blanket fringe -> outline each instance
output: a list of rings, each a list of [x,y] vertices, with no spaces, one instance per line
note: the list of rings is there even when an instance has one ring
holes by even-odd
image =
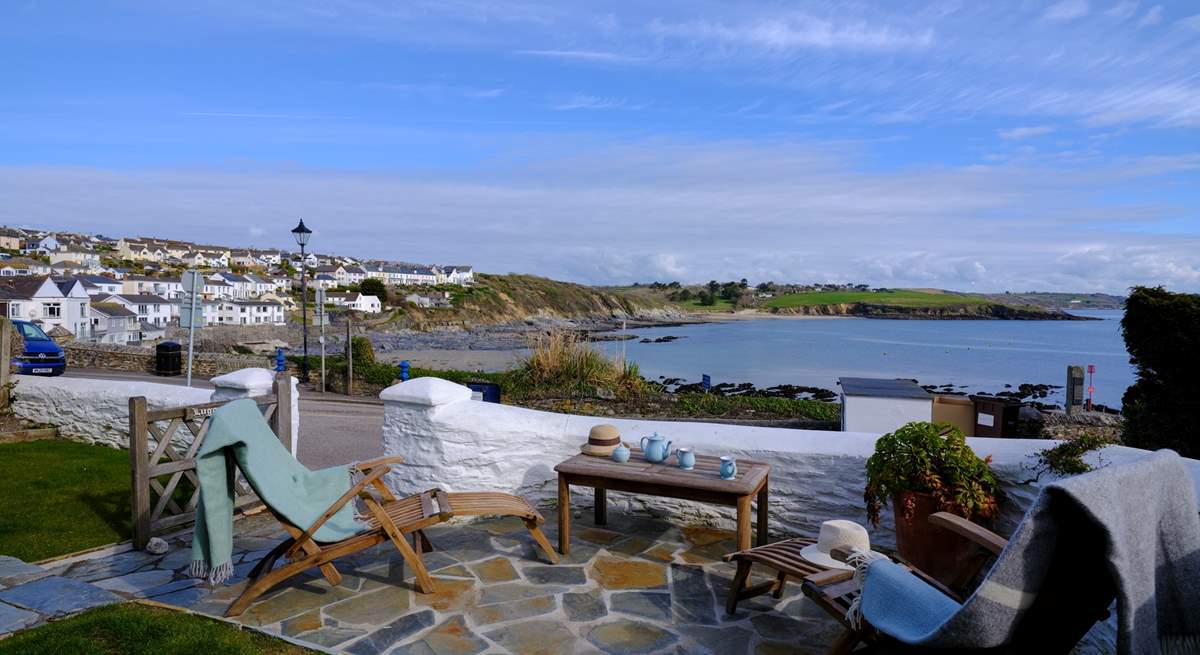
[[[233,568],[232,561],[211,568],[206,560],[193,560],[190,567],[189,572],[192,577],[206,579],[210,584],[215,585],[223,583],[233,575]]]
[[[845,617],[851,628],[857,631],[863,629],[863,621],[861,605],[861,591],[866,571],[872,562],[881,559],[887,559],[886,555],[869,550],[854,548],[846,560],[846,564],[855,568],[853,579],[860,589],[860,594],[852,602],[846,613]]]
[[[1169,635],[1161,637],[1159,641],[1160,651],[1163,655],[1183,655],[1200,653],[1200,635],[1191,635],[1177,636]]]

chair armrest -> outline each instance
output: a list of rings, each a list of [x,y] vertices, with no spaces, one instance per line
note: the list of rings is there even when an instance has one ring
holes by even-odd
[[[992,532],[962,517],[946,512],[937,512],[929,516],[929,522],[933,525],[948,530],[965,538],[995,554],[999,554],[1007,544],[1007,540]]]
[[[403,458],[399,456],[386,456],[356,463],[352,466],[361,472],[365,473],[377,467],[395,464],[404,464]]]

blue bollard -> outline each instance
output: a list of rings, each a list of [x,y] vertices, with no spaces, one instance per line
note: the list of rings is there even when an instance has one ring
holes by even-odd
[[[410,364],[408,360],[404,360],[400,362],[400,381],[406,381],[410,379]]]
[[[276,351],[275,361],[276,369],[275,367],[276,372],[284,372],[286,369],[286,365],[284,353],[284,349],[282,347],[278,347]]]

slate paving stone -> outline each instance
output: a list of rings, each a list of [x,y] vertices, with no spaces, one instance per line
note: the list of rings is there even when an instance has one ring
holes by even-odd
[[[630,560],[609,556],[599,556],[593,560],[592,564],[588,569],[588,575],[607,590],[646,589],[662,587],[667,584],[666,567],[660,563],[636,560]]]
[[[670,565],[671,573],[671,590],[672,608],[676,622],[682,624],[695,624],[714,625],[718,623],[714,602],[715,598],[703,568],[698,566],[674,563]]]
[[[514,655],[555,655],[576,652],[577,637],[558,621],[537,619],[524,622],[511,624],[483,634]]]
[[[97,586],[110,591],[132,595],[143,595],[146,590],[165,585],[173,579],[174,571],[153,569],[112,578],[104,579],[93,584]]]
[[[565,593],[562,597],[564,611],[570,621],[579,622],[588,622],[606,616],[608,612],[604,600],[597,590],[581,593]]]
[[[604,652],[613,655],[632,655],[652,652],[666,647],[678,641],[678,637],[665,629],[642,621],[622,619],[594,626],[586,635],[588,641]]]
[[[482,626],[547,614],[554,611],[557,607],[556,599],[552,596],[540,597],[482,606],[467,607],[467,611],[473,625]]]
[[[290,588],[275,596],[255,603],[240,616],[235,618],[242,623],[254,626],[265,626],[350,597],[354,595],[354,591],[340,587],[331,587],[324,581],[307,583],[301,586]]]
[[[157,563],[162,558],[140,551],[131,551],[122,554],[79,562],[71,567],[65,576],[85,582],[91,582],[102,579],[120,576]]]
[[[670,622],[672,617],[672,602],[670,594],[661,592],[621,592],[613,593],[608,600],[613,611],[634,615],[655,621]]]
[[[27,563],[17,558],[8,556],[0,556],[0,589],[11,587],[43,577],[50,575],[49,571],[37,565]]]
[[[153,596],[147,596],[152,600],[162,603],[195,610],[214,615],[223,615],[230,602],[213,601],[208,591],[198,586],[193,586]]]
[[[137,597],[144,598],[151,598],[168,594],[179,591],[196,587],[201,584],[200,580],[193,578],[185,578],[183,579],[173,580],[159,586],[150,588],[136,594]]]
[[[572,541],[577,539],[590,542],[601,545],[608,545],[613,543],[620,539],[623,535],[621,533],[601,528],[582,526],[577,526],[571,525],[571,532]]]
[[[322,618],[320,609],[315,609],[292,618],[284,620],[281,625],[281,633],[288,636],[294,636],[300,633],[319,629],[325,626]]]
[[[332,648],[361,636],[368,631],[364,628],[357,628],[342,626],[326,626],[317,630],[297,635],[298,639],[327,648]]]
[[[654,540],[639,535],[627,537],[605,547],[610,553],[628,555],[636,555],[646,550],[655,544]]]
[[[427,609],[418,612],[414,612],[401,617],[361,638],[346,648],[346,652],[355,655],[373,655],[383,652],[414,634],[434,624],[434,611]]]
[[[430,651],[438,655],[473,655],[487,649],[490,645],[474,633],[467,625],[463,616],[457,614],[439,625],[422,637],[418,643],[422,643],[429,647]]]
[[[39,617],[36,613],[4,603],[0,603],[0,635],[17,631],[33,625],[39,621]]]
[[[505,535],[520,532],[527,531],[524,524],[523,520],[517,517],[503,517],[478,521],[472,524],[472,527],[486,531],[493,535]]]
[[[437,590],[433,593],[421,593],[417,591],[413,596],[413,602],[415,606],[429,607],[440,612],[456,611],[473,602],[476,595],[475,590],[476,581],[472,579],[460,579],[439,577],[435,576],[434,580]]]
[[[74,579],[57,576],[49,576],[0,591],[0,601],[22,608],[55,617],[99,606],[120,602],[122,598],[106,590]]]
[[[403,587],[390,586],[358,594],[351,598],[326,606],[324,611],[326,616],[333,618],[344,624],[379,625],[392,621],[409,611],[412,591]]]
[[[763,638],[780,640],[796,638],[807,627],[803,621],[783,616],[770,614],[761,614],[751,618],[750,623]]]
[[[816,647],[797,641],[761,641],[755,646],[754,655],[823,655],[827,652],[827,648]]]
[[[543,586],[532,586],[521,583],[507,583],[500,585],[495,585],[484,587],[478,599],[478,605],[486,605],[543,596],[559,595],[567,590],[563,587]]]
[[[582,566],[555,566],[536,565],[522,567],[522,573],[529,582],[536,584],[581,585],[588,582]]]
[[[674,553],[678,548],[676,544],[658,543],[653,546],[641,552],[639,556],[644,558],[656,560],[664,562],[670,562],[674,560]]]
[[[690,644],[685,652],[708,652],[718,655],[743,655],[748,652],[753,633],[747,629],[729,626],[723,627],[691,626],[680,626],[679,630]],[[689,647],[692,643],[699,648]]]
[[[573,540],[568,554],[559,556],[559,565],[577,565],[589,563],[600,551],[600,547],[586,542],[578,542]],[[522,560],[542,562],[546,556],[541,550],[530,543],[521,550]]]
[[[518,573],[508,558],[496,557],[472,564],[470,568],[479,580],[488,584],[512,581],[518,579]]]
[[[176,546],[169,552],[157,563],[157,567],[161,569],[179,570],[190,566],[192,561],[192,553],[190,547],[180,546]]]

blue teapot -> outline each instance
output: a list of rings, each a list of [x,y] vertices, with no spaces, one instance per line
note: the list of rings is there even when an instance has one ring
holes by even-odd
[[[649,462],[656,463],[662,462],[668,457],[670,452],[671,442],[665,439],[656,432],[653,435],[641,438],[640,444],[643,451],[645,460]]]

